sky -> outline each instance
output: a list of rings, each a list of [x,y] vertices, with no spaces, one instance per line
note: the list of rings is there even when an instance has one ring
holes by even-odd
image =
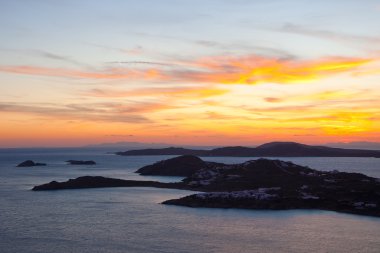
[[[191,0],[109,0],[105,1],[75,0],[0,0],[0,147],[75,146],[106,142],[129,142],[170,143],[178,145],[255,145],[272,141],[293,141],[311,144],[360,141],[380,142],[380,0],[322,0],[318,1],[296,0]]]

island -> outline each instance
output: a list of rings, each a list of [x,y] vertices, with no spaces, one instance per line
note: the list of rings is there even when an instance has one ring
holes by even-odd
[[[165,188],[182,189],[183,183],[164,183],[153,181],[148,181],[126,180],[120,179],[110,178],[99,176],[83,176],[75,179],[70,179],[65,182],[61,182],[53,181],[49,183],[40,185],[32,188],[33,191],[56,190],[71,189],[94,188],[117,187],[146,187]]]
[[[41,166],[45,166],[48,164],[44,163],[41,163],[35,162],[31,160],[27,160],[17,165],[16,167],[28,167]]]
[[[174,176],[187,175],[181,182],[167,183],[152,181],[125,180],[95,176],[87,176],[69,180],[65,182],[53,182],[33,187],[33,191],[109,187],[152,187],[196,191],[199,192],[182,198],[164,201],[163,204],[193,207],[233,208],[278,210],[297,209],[318,209],[357,214],[376,216],[380,217],[380,180],[358,173],[351,173],[335,171],[320,171],[281,160],[262,159],[251,160],[238,164],[229,164],[206,162],[198,157],[186,155],[164,160],[142,168],[135,172],[143,174]],[[177,168],[184,168],[184,174]]]
[[[203,150],[179,148],[174,147],[154,149],[150,149],[132,150],[114,153],[117,155],[126,156],[141,156],[164,155],[191,155],[205,157],[227,156],[232,157],[380,157],[380,151],[374,150],[348,149],[327,147],[325,146],[315,146],[292,142],[270,142],[272,143],[267,143],[254,148],[250,147],[241,147],[243,146],[217,148],[209,150]]]
[[[96,165],[96,162],[89,160],[90,161],[74,160],[69,160],[65,162],[69,163],[67,164],[74,165]]]

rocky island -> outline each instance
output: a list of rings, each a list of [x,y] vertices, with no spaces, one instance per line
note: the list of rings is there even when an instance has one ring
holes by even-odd
[[[164,183],[152,181],[146,181],[126,180],[120,179],[110,178],[99,176],[83,176],[75,179],[70,179],[65,182],[61,182],[53,181],[49,183],[33,187],[33,191],[55,190],[72,189],[92,188],[119,187],[146,187],[167,188],[182,189],[182,183]]]
[[[27,160],[17,165],[16,167],[28,167],[41,166],[45,166],[48,164],[44,163],[41,163],[35,162],[31,160]]]
[[[69,163],[67,164],[74,165],[96,165],[96,162],[89,160],[90,161],[74,160],[69,160],[65,162]]]
[[[197,157],[187,155],[165,160],[142,168],[136,172],[143,174],[173,176],[186,176],[181,182],[173,183],[165,183],[150,181],[141,181],[114,179],[101,177],[82,177],[59,183],[54,181],[50,183],[34,187],[33,190],[49,190],[103,187],[152,187],[191,190],[201,192],[178,199],[168,200],[162,203],[164,204],[194,207],[233,208],[282,210],[289,209],[317,209],[376,216],[380,216],[380,180],[358,173],[350,173],[335,171],[326,172],[316,170],[289,162],[278,160],[262,159],[252,160],[239,164],[227,164],[206,162]],[[185,172],[181,172],[179,168],[183,168]]]

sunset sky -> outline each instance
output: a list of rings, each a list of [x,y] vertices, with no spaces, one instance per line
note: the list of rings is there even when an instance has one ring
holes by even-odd
[[[271,141],[295,141],[310,144],[322,144],[330,142],[380,141],[380,1],[362,0],[307,1],[295,0],[190,0],[113,0],[101,1],[79,0],[0,0],[0,147],[65,146],[77,146],[105,142],[155,142],[182,145],[254,145]]]

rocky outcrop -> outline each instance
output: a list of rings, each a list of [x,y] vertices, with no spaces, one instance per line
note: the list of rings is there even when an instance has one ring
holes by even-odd
[[[69,160],[65,162],[69,163],[71,165],[96,165],[96,162],[92,161],[88,161],[76,160]]]
[[[181,176],[186,177],[190,176],[200,169],[205,169],[210,168],[217,165],[221,165],[221,164],[210,162],[206,162],[202,160],[198,157],[191,155],[185,155],[165,160],[154,163],[155,164],[144,166],[135,172],[144,175],[149,175],[172,176]]]
[[[31,160],[27,160],[17,165],[16,167],[26,167],[41,166],[46,166],[46,163],[37,163]]]

